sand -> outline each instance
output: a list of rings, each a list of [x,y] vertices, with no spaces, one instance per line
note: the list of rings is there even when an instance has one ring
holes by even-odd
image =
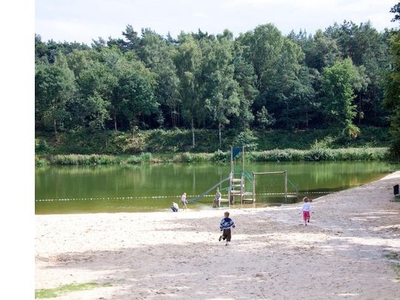
[[[226,208],[203,210],[191,210],[172,212],[55,215],[35,215],[35,289],[52,289],[69,284],[98,283],[96,288],[63,294],[55,299],[271,299],[400,299],[400,202],[394,202],[393,185],[400,183],[400,172],[396,172],[380,180],[351,189],[335,193],[315,199],[312,203],[313,212],[308,226],[304,226],[301,211],[301,204],[288,204],[277,207],[257,208],[238,208],[229,210],[237,228],[233,229],[231,242],[227,247],[223,241],[219,242],[219,223]]]

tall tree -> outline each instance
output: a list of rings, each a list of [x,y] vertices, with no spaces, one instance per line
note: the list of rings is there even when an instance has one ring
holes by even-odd
[[[156,101],[159,103],[161,108],[154,119],[158,122],[157,123],[152,126],[161,125],[168,125],[175,128],[178,124],[179,96],[179,79],[177,75],[176,67],[173,59],[176,54],[176,50],[173,45],[168,44],[161,36],[150,30],[147,29],[142,31],[141,47],[139,49],[139,56],[146,66],[148,68],[156,75],[155,79],[157,83],[155,94]]]
[[[304,54],[299,46],[291,40],[285,37],[280,54],[279,61],[277,65],[277,72],[272,81],[271,90],[273,93],[275,100],[275,111],[276,123],[287,129],[294,129],[303,117],[303,114],[299,113],[299,112],[303,111],[303,101],[307,101],[305,90],[305,86],[302,88],[302,83],[299,78],[302,67],[301,63],[304,61]],[[307,73],[302,73],[303,77],[307,76]]]
[[[199,85],[199,78],[201,71],[202,54],[198,41],[190,34],[181,33],[178,37],[179,44],[177,48],[177,52],[175,58],[175,64],[177,68],[177,72],[180,82],[180,88],[179,90],[181,102],[181,108],[182,120],[184,125],[189,125],[192,131],[192,146],[195,147],[195,135],[194,130],[196,124],[201,117],[201,114],[204,114],[204,105],[202,108],[200,100],[201,91]]]
[[[340,51],[340,57],[343,59],[350,57],[354,65],[358,67],[363,77],[363,88],[356,91],[358,118],[358,123],[368,125],[381,126],[386,124],[387,114],[382,105],[383,96],[383,83],[384,73],[389,65],[388,40],[385,34],[380,34],[377,30],[373,28],[370,22],[362,23],[358,26],[352,22],[345,21],[342,25],[335,24],[327,29],[326,34],[338,43]]]
[[[126,53],[118,61],[115,66],[115,72],[117,79],[117,84],[113,91],[113,104],[116,111],[115,116],[119,116],[121,121],[127,129],[142,128],[146,128],[147,126],[145,118],[157,112],[159,105],[154,96],[156,83],[154,74],[141,62],[136,60],[136,57]]]
[[[283,127],[292,128],[291,118],[295,116],[291,114],[291,109],[298,104],[293,93],[295,90],[294,85],[298,82],[302,63],[304,59],[304,54],[299,45],[289,38],[282,36],[281,32],[272,24],[258,26],[253,32],[248,32],[238,37],[238,41],[243,47],[243,55],[246,60],[252,64],[257,79],[256,84],[259,94],[253,105],[254,114],[263,114],[265,110],[274,115],[277,127]]]
[[[106,65],[97,61],[92,61],[87,67],[82,70],[77,78],[77,82],[79,89],[79,96],[74,104],[71,108],[74,112],[74,116],[81,121],[81,125],[96,131],[105,129],[106,122],[111,119],[110,115],[110,111],[112,92],[117,83],[115,77]]]
[[[35,70],[35,95],[36,117],[45,128],[50,126],[52,127],[56,138],[58,138],[58,130],[63,127],[70,117],[67,108],[68,104],[73,98],[76,89],[73,72],[68,67],[64,55],[59,51],[54,64],[45,64],[43,63],[37,66]]]
[[[323,75],[323,90],[324,96],[323,107],[325,112],[325,116],[328,124],[346,135],[346,136],[355,137],[359,134],[359,128],[353,124],[353,120],[356,115],[356,106],[353,101],[355,97],[354,90],[354,86],[357,82],[358,72],[356,68],[353,64],[350,58],[340,61],[338,61],[331,67],[324,68]]]
[[[243,55],[243,52],[245,47],[239,43],[235,41],[234,50],[233,64],[234,68],[234,80],[238,83],[239,87],[239,97],[240,101],[239,116],[233,118],[232,123],[234,128],[241,132],[249,128],[255,118],[252,112],[252,106],[259,93],[258,89],[256,87],[257,77],[255,74],[253,66],[249,61],[247,61]]]
[[[391,111],[390,120],[391,131],[392,139],[391,144],[390,151],[394,158],[400,159],[400,30],[393,30],[391,37],[391,47],[390,49],[392,61],[392,67],[389,73],[386,81],[385,98],[384,103],[386,108]],[[392,21],[400,21],[400,2],[391,9],[391,11],[396,14]]]
[[[305,54],[305,62],[307,66],[312,69],[316,69],[318,73],[322,72],[324,67],[332,66],[335,62],[340,56],[340,52],[337,44],[335,40],[330,37],[325,35],[321,30],[317,30],[312,38],[308,38],[301,42],[302,48]]]
[[[252,104],[253,116],[262,113],[264,108],[269,113],[275,114],[271,107],[275,101],[272,96],[272,88],[274,79],[278,70],[277,66],[279,61],[280,51],[284,42],[283,37],[278,29],[273,24],[267,24],[265,25],[261,25],[254,29],[254,31],[249,31],[239,36],[236,40],[236,47],[239,51],[238,61],[247,73],[245,79],[248,80],[253,72],[255,78],[254,87],[257,91],[257,96]],[[251,91],[250,85],[247,83],[247,89]],[[245,65],[249,63],[250,69]]]
[[[238,83],[234,80],[234,68],[232,64],[233,56],[233,37],[232,33],[226,30],[222,35],[217,36],[217,39],[204,39],[201,43],[203,53],[202,70],[202,78],[207,79],[202,82],[204,92],[205,106],[207,108],[211,125],[217,125],[218,129],[219,145],[221,149],[222,145],[222,129],[230,123],[230,119],[234,116],[238,116],[240,104]]]

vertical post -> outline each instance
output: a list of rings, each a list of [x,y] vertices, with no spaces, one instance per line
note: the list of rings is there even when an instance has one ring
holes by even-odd
[[[231,174],[233,174],[233,147],[231,147],[231,156],[230,160],[231,166]]]
[[[285,181],[284,179],[285,185],[285,203],[287,200],[287,171],[286,170],[284,171],[285,177]]]
[[[252,172],[253,179],[252,182],[253,180],[252,185],[252,198],[254,204],[255,202],[255,182],[256,174],[255,176],[254,172]]]
[[[228,204],[230,208],[231,201],[233,200],[233,198],[231,192],[232,188],[234,173],[233,156],[233,148],[231,145],[231,160],[230,158],[231,165],[230,178],[230,182],[228,194]]]
[[[245,190],[245,186],[244,188],[245,182],[245,171],[244,166],[245,160],[244,145],[242,145],[242,171],[241,188],[241,195],[240,197],[241,199],[242,204],[243,202]]]
[[[245,155],[244,150],[244,145],[242,145],[242,169],[244,173],[244,169],[245,157],[244,159]]]

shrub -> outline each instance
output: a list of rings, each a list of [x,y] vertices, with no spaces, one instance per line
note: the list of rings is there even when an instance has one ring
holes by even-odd
[[[230,161],[230,152],[224,152],[220,150],[219,150],[215,152],[214,152],[210,158],[210,161],[215,162],[220,162],[225,163]]]

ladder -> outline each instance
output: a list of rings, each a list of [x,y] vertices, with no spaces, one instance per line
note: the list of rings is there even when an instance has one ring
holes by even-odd
[[[254,190],[251,192],[246,192],[245,185],[246,177],[250,181],[252,189],[254,189],[252,182],[253,182],[252,177],[245,171],[244,166],[244,146],[238,148],[232,148],[231,153],[231,162],[230,185],[228,193],[229,204],[240,203],[255,203],[254,194]],[[239,172],[235,172],[235,168],[234,161],[235,156],[241,152],[242,154],[242,166]]]

